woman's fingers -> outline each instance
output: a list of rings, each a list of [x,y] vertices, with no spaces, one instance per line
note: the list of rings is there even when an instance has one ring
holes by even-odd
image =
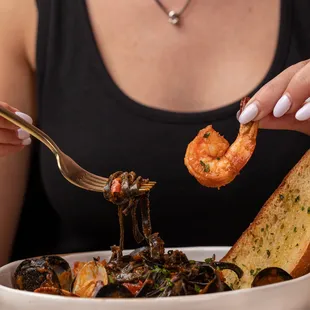
[[[0,157],[2,157],[19,152],[20,151],[26,146],[23,145],[0,145]]]
[[[27,141],[26,140],[30,137],[28,133],[26,133],[20,129],[16,130],[18,131],[6,129],[0,129],[0,148],[2,144],[17,145],[26,145],[27,143]]]
[[[300,121],[296,119],[294,114],[290,114],[284,115],[285,116],[279,118],[275,118],[271,113],[264,118],[259,121],[259,127],[264,129],[285,130],[289,130],[298,131],[306,134],[310,133],[309,127],[310,129],[310,121],[309,119],[305,121]]]
[[[310,119],[310,97],[306,102],[296,113],[295,118],[299,121],[305,121]]]
[[[288,68],[264,86],[254,95],[238,118],[240,123],[244,124],[254,120],[260,120],[272,113],[275,118],[281,117],[287,113],[294,113],[301,108],[302,105],[309,96],[310,98],[310,65],[309,61],[304,61]]]
[[[301,109],[305,102],[310,96],[310,62],[309,62],[295,74],[290,81],[283,95],[277,104],[274,109],[274,117],[281,117],[286,113],[290,114],[294,114]],[[284,113],[279,113],[275,114],[275,110],[277,109],[277,105],[279,111]],[[283,109],[281,111],[281,107],[285,107],[286,106],[288,107],[287,111]]]
[[[13,124],[2,117],[0,117],[0,157],[2,157],[12,153],[18,152],[31,143],[31,139],[29,133]],[[0,106],[1,106],[10,111],[14,113],[29,123],[33,123],[32,118],[28,115],[19,111],[15,108],[11,106],[4,102],[0,102]]]

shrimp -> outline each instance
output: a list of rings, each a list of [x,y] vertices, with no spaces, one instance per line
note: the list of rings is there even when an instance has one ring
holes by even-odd
[[[258,129],[258,121],[253,121],[246,124],[241,124],[238,135],[235,141],[229,146],[229,142],[209,125],[205,128],[199,131],[198,135],[194,139],[188,146],[185,155],[184,162],[190,174],[195,177],[200,184],[207,187],[219,188],[233,181],[250,159],[256,147],[256,140]],[[246,97],[240,102],[240,111],[242,111],[250,98]]]

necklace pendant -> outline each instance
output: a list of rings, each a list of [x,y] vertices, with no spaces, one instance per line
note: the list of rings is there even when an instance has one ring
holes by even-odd
[[[180,19],[178,14],[176,12],[172,11],[170,11],[168,15],[169,17],[169,22],[174,25],[178,24]]]

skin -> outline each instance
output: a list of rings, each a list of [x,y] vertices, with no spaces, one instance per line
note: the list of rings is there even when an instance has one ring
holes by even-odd
[[[114,81],[125,94],[146,106],[181,112],[204,111],[225,106],[244,96],[258,84],[267,72],[273,60],[278,32],[279,0],[237,0],[233,1],[227,0],[194,0],[183,16],[183,27],[177,28],[169,24],[165,15],[153,1],[137,0],[86,0],[93,29],[102,58]],[[36,64],[35,59],[37,12],[34,0],[0,0],[0,101],[31,116],[36,124],[36,103],[34,93]],[[16,138],[16,128],[0,118],[0,266],[7,262],[14,238],[26,185],[31,146],[25,147]],[[294,114],[303,104],[306,98],[310,96],[310,64],[302,63],[288,69],[261,89],[255,96],[259,101],[257,118],[262,119],[261,125],[266,128],[298,130],[310,135],[309,121],[299,122],[294,118]],[[288,92],[292,98],[293,104],[287,115],[277,120],[272,115],[273,107],[284,92]],[[184,4],[181,0],[163,0],[164,4],[177,10]],[[233,72],[233,78],[229,72]]]

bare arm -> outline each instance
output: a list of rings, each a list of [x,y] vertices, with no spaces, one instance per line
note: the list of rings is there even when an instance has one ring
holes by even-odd
[[[35,120],[34,85],[33,71],[27,58],[27,43],[29,36],[29,31],[34,21],[30,19],[34,16],[35,10],[34,0],[0,0],[0,100],[5,102],[21,111],[30,115]],[[25,147],[22,151],[0,158],[0,266],[7,263],[13,243],[25,192],[27,181],[30,152],[30,147]]]

